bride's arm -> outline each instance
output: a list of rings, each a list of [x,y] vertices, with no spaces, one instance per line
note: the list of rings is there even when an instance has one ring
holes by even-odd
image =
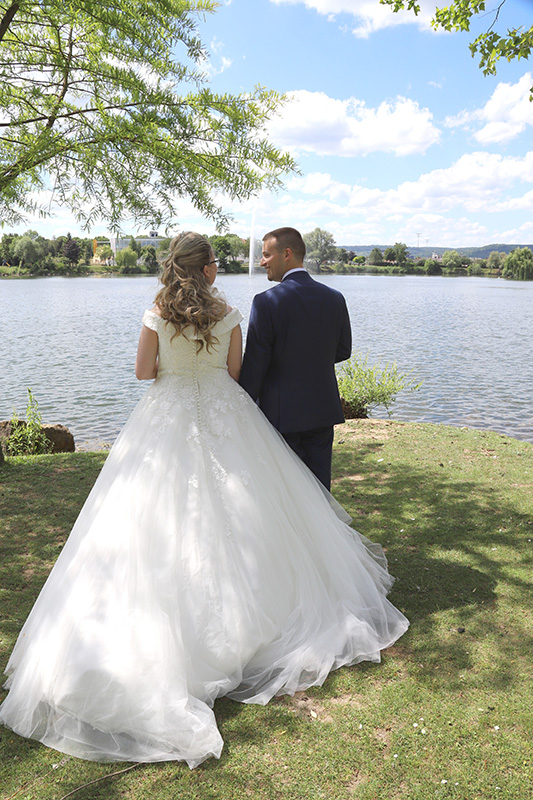
[[[238,382],[241,370],[242,356],[242,333],[240,325],[238,325],[232,329],[227,361],[228,372],[233,379]]]
[[[136,360],[135,365],[135,374],[138,380],[148,380],[156,377],[158,369],[158,334],[143,324],[139,340]]]

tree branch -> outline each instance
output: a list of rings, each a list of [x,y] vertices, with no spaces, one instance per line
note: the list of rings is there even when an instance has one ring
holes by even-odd
[[[146,102],[136,102],[138,103],[121,104],[117,104],[106,106],[101,109],[97,107],[79,109],[61,114],[56,114],[54,118],[55,120],[59,120],[95,112],[138,107],[146,104]],[[49,120],[49,115],[42,115],[40,116],[23,120],[17,120],[14,122],[0,123],[0,127],[12,127],[30,124]],[[155,101],[152,105],[156,106]]]
[[[506,0],[502,0],[502,1],[494,13],[495,15],[493,20],[491,24],[487,30],[487,33],[491,31],[495,25],[499,17],[500,11],[504,4],[505,4]]]
[[[0,43],[9,28],[9,27],[15,15],[19,9],[20,5],[19,0],[15,0],[7,10],[4,16],[0,22]]]
[[[69,47],[65,62],[62,87],[53,109],[47,120],[46,129],[50,130],[56,121],[59,109],[67,93],[69,85],[68,81],[70,70],[70,64],[72,59],[73,51],[72,29],[70,29],[68,43]],[[61,51],[61,41],[58,34],[58,47]]]

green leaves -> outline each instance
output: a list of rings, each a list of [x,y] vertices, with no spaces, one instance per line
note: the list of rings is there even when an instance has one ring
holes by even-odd
[[[264,130],[284,99],[258,86],[251,95],[215,95],[206,85],[200,66],[207,55],[197,32],[198,21],[216,5],[210,0],[115,0],[112,5],[83,0],[9,3],[0,1],[0,167],[0,217],[4,224],[17,222],[26,211],[48,214],[52,200],[70,208],[87,229],[98,219],[107,221],[111,230],[119,230],[123,219],[133,217],[136,225],[164,225],[175,219],[180,197],[187,197],[200,212],[225,228],[229,219],[213,197],[226,195],[233,199],[246,199],[264,186],[277,187],[283,173],[295,170],[294,161],[271,145]],[[48,190],[40,206],[35,193]],[[186,57],[185,63],[175,59],[178,52]]]
[[[321,265],[326,262],[333,260],[336,256],[337,251],[333,234],[327,231],[317,227],[312,232],[304,234],[303,238],[306,246],[306,262],[311,262],[313,263],[317,273],[320,273]]]
[[[517,248],[510,252],[506,257],[504,263],[503,278],[519,280],[533,280],[533,253],[530,248],[525,247],[523,248]]]
[[[8,456],[41,454],[51,452],[52,444],[43,431],[41,423],[41,418],[38,408],[38,404],[29,387],[28,390],[28,401],[25,421],[20,421],[15,411],[11,420],[11,432],[5,443],[5,451]]]
[[[491,31],[481,35],[469,46],[473,56],[477,54],[481,57],[479,65],[485,75],[496,74],[497,62],[502,57],[509,61],[514,59],[529,58],[533,44],[533,27],[526,31],[522,28],[508,31],[507,37],[502,37]]]
[[[505,35],[499,34],[493,29],[498,21],[500,12],[506,1],[502,0],[495,9],[491,8],[487,14],[492,20],[487,31],[477,36],[469,46],[472,56],[479,56],[479,66],[485,75],[496,74],[498,61],[504,57],[508,62],[514,59],[529,58],[533,45],[533,26],[528,29],[521,27],[507,30]],[[435,14],[431,24],[435,30],[441,28],[449,32],[458,31],[469,31],[472,18],[477,15],[485,13],[485,0],[453,0],[449,6],[435,9]],[[379,0],[382,4],[390,5],[395,13],[402,9],[412,10],[416,15],[420,10],[419,5],[413,0]]]
[[[339,392],[343,402],[343,410],[347,418],[367,418],[369,410],[383,404],[388,411],[399,392],[404,390],[410,392],[417,391],[422,384],[409,377],[411,373],[400,373],[395,362],[387,363],[382,369],[380,365],[369,366],[367,354],[364,358],[360,353],[355,353],[352,357],[337,368],[337,377]]]

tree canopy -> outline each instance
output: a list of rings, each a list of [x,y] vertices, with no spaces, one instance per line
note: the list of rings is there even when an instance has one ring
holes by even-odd
[[[499,0],[493,10],[486,11],[485,0],[452,0],[447,7],[437,8],[431,25],[436,29],[441,28],[447,31],[469,31],[472,18],[480,14],[492,20],[487,30],[479,35],[469,45],[473,57],[479,56],[479,66],[485,75],[496,74],[498,61],[504,57],[507,61],[529,57],[533,44],[533,27],[508,28],[505,34],[498,33],[495,29],[502,8],[507,0]],[[420,10],[419,0],[379,0],[383,4],[390,5],[395,13],[404,8],[418,14]]]
[[[120,230],[121,221],[133,217],[135,224],[162,225],[174,219],[179,198],[188,198],[199,212],[224,227],[229,221],[216,197],[222,194],[241,201],[265,186],[276,187],[283,173],[296,168],[291,158],[274,147],[266,137],[265,126],[283,98],[258,86],[252,93],[235,96],[210,92],[201,65],[208,56],[198,35],[198,21],[217,6],[214,0],[114,0],[113,4],[91,0],[0,0],[0,219],[4,225],[20,222],[26,212],[50,213],[52,202],[67,206],[87,229],[98,219],[106,221],[112,231]],[[36,199],[44,189],[45,200]]]
[[[318,273],[322,264],[335,258],[337,250],[333,234],[327,231],[317,227],[312,231],[303,235],[303,237],[306,247],[306,260],[313,263]]]
[[[224,235],[216,235],[208,237],[220,266],[225,272],[229,273],[233,272],[237,273],[241,271],[241,265],[237,258],[244,253],[244,244],[242,239],[234,234],[229,233]]]
[[[407,261],[409,255],[407,245],[404,243],[395,242],[394,246],[389,246],[385,251],[383,257],[385,261],[393,261],[400,265],[404,265]]]
[[[381,249],[375,246],[371,251],[369,255],[367,260],[370,265],[380,265],[384,262],[384,257]]]
[[[523,280],[533,280],[533,253],[530,248],[525,247],[523,248],[517,248],[509,253],[505,258],[503,274],[504,278]]]
[[[447,268],[454,269],[461,267],[463,263],[463,258],[457,251],[453,250],[446,250],[442,255],[442,265]]]

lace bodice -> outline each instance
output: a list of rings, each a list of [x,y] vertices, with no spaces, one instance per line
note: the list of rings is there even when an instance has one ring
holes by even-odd
[[[174,326],[152,311],[144,311],[143,324],[158,333],[158,345],[159,365],[156,379],[147,393],[145,402],[154,436],[150,444],[149,453],[155,452],[160,446],[158,436],[165,437],[169,421],[179,417],[186,441],[200,443],[210,466],[206,479],[212,491],[221,496],[227,476],[219,457],[219,450],[225,441],[231,438],[234,419],[240,416],[250,399],[246,393],[230,376],[227,370],[227,359],[232,329],[242,320],[242,314],[236,309],[232,309],[225,317],[213,326],[212,331],[218,341],[208,352],[206,345],[199,351],[197,347],[197,337],[192,329],[186,331],[188,337],[175,334]],[[188,480],[191,486],[199,486],[200,474],[191,466]],[[241,469],[238,474],[242,484],[248,481],[247,473]]]
[[[159,341],[159,361],[158,378],[171,374],[190,375],[200,371],[215,369],[228,369],[226,365],[231,333],[233,329],[243,318],[239,310],[235,308],[213,326],[212,333],[219,341],[208,352],[205,344],[199,352],[197,345],[197,334],[191,329],[185,329],[185,335],[175,335],[175,330],[172,324],[167,322],[154,312],[150,310],[145,311],[142,321],[144,325],[157,333]]]

